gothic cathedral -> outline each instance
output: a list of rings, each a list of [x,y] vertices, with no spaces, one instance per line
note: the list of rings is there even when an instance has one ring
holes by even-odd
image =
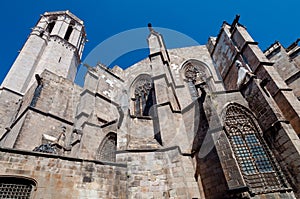
[[[230,199],[253,199],[280,198],[285,199],[300,198],[300,48],[297,41],[285,48],[277,41],[263,52],[240,22],[238,15],[232,23],[224,22],[217,37],[210,37],[206,45],[202,45],[175,49],[167,49],[162,36],[149,24],[149,35],[147,39],[150,53],[148,57],[126,69],[117,66],[110,68],[100,63],[93,67],[88,67],[83,87],[76,85],[74,81],[81,59],[86,37],[84,22],[68,11],[45,12],[36,24],[2,84],[0,90],[0,198],[44,199],[59,198],[135,198]]]

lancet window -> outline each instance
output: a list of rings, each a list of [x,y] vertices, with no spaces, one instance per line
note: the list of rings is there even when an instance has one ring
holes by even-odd
[[[150,109],[153,105],[155,102],[155,94],[153,86],[153,83],[150,76],[148,77],[147,75],[147,77],[139,79],[136,83],[135,85],[134,96],[133,101],[134,99],[134,112],[135,116],[149,116],[150,114]]]

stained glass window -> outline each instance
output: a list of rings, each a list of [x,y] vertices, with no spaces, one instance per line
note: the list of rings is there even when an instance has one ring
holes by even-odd
[[[279,168],[278,164],[275,164],[276,161],[266,143],[264,139],[260,130],[254,121],[255,118],[246,109],[239,105],[235,104],[230,104],[227,108],[225,116],[225,129],[233,149],[236,158],[246,182],[252,189],[253,192],[267,192],[273,189],[280,189],[288,187],[285,180],[282,173]]]

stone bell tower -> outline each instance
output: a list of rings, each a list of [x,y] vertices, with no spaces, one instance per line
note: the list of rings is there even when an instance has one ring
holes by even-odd
[[[41,74],[46,69],[58,75],[74,81],[78,66],[79,66],[86,37],[85,29],[82,21],[70,12],[68,11],[61,11],[57,12],[46,12],[42,15],[32,31],[2,84],[2,88],[9,89],[22,95],[26,92],[35,80],[35,74]]]

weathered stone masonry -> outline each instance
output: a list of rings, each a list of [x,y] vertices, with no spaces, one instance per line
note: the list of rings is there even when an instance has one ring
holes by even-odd
[[[286,49],[277,41],[263,53],[244,27],[239,22],[239,15],[231,24],[224,22],[217,37],[210,37],[206,45],[169,49],[165,46],[162,35],[154,30],[149,23],[148,43],[150,52],[149,57],[124,70],[118,66],[111,68],[99,63],[94,67],[88,67],[83,88],[73,83],[86,39],[83,21],[68,11],[46,12],[42,15],[1,86],[0,97],[0,198],[15,198],[22,195],[26,198],[191,198],[211,199],[232,198],[254,199],[273,198],[300,198],[300,155],[299,126],[300,122],[299,83],[299,51],[298,40]]]

